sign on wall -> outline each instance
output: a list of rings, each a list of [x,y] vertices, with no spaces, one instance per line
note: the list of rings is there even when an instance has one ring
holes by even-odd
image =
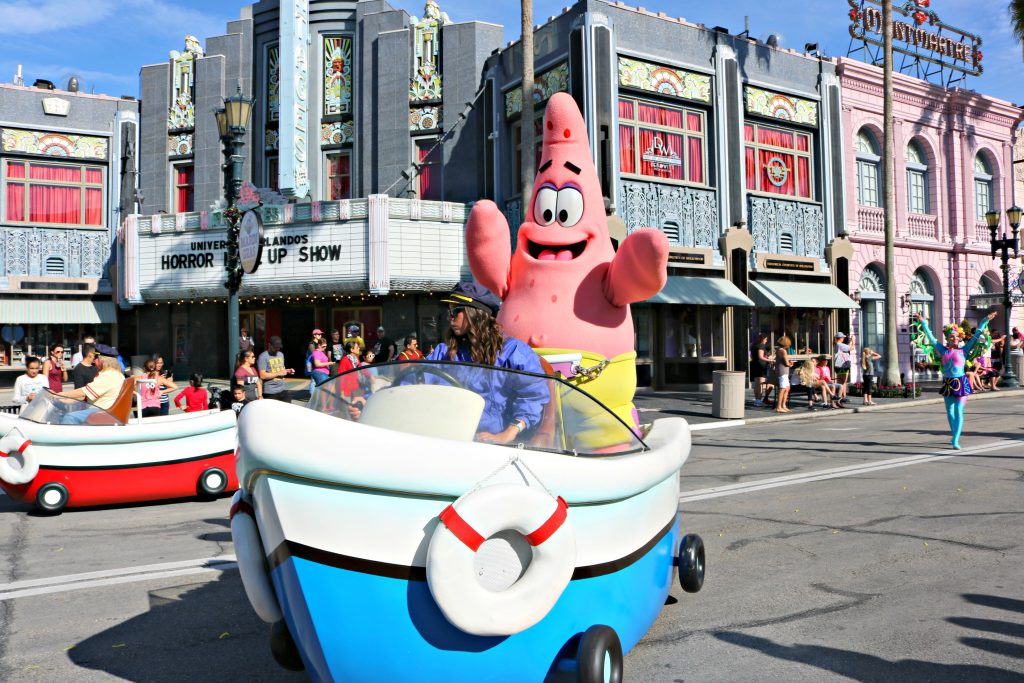
[[[263,228],[262,219],[257,210],[250,210],[243,215],[239,227],[239,257],[243,271],[247,274],[255,273],[260,264],[262,252]]]
[[[309,191],[308,160],[308,127],[309,16],[308,0],[282,0],[280,7],[280,59],[279,88],[280,135],[278,140],[279,158],[279,173],[278,184],[280,192],[286,196],[296,198],[305,197]]]
[[[931,7],[932,0],[893,1],[893,51],[911,58],[902,60],[899,67],[901,71],[925,80],[932,80],[946,86],[952,86],[965,80],[967,76],[979,76],[983,71],[981,45],[982,37],[945,23]],[[856,57],[863,55],[864,61],[881,66],[884,42],[881,0],[848,0],[850,23],[849,32],[854,41],[860,41],[860,45],[851,44],[849,56]]]

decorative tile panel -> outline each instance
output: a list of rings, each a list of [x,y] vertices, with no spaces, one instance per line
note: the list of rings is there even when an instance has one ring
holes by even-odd
[[[180,53],[174,50],[170,52],[172,82],[171,103],[168,115],[168,128],[172,130],[184,128],[193,128],[195,124],[194,99],[194,82],[195,60],[204,56],[199,40],[188,34],[185,38],[185,50]]]
[[[267,51],[267,74],[266,93],[267,121],[279,121],[280,115],[280,78],[279,59],[280,51],[278,45],[271,45]]]
[[[169,137],[168,144],[168,156],[189,156],[193,154],[193,145],[194,135],[191,133],[180,133]]]
[[[720,235],[716,191],[658,183],[623,180],[620,198],[620,214],[630,232],[636,229],[653,227],[664,230],[669,224],[678,231],[678,246],[715,248]]]
[[[649,63],[642,61],[620,56],[618,60],[619,85],[705,103],[711,103],[711,76],[698,74],[674,68]]]
[[[752,258],[757,253],[781,254],[781,236],[786,233],[792,240],[792,255],[824,258],[825,238],[824,214],[821,205],[803,202],[798,202],[764,197],[748,196],[750,229],[754,243]]]
[[[103,231],[84,231],[69,229],[30,228],[22,229],[5,228],[0,231],[0,279],[9,275],[20,276],[45,276],[47,272],[45,266],[47,259],[58,258],[65,264],[63,275],[73,277],[103,278],[110,255],[107,232]]]
[[[46,156],[107,160],[108,152],[108,139],[101,137],[34,131],[12,128],[4,128],[2,132],[2,147],[5,152],[16,152]]]
[[[352,144],[354,133],[353,121],[347,121],[321,124],[321,131],[320,140],[321,146],[345,144]]]
[[[410,109],[409,128],[413,132],[425,131],[440,128],[442,123],[441,114],[441,107],[435,106],[425,106],[423,107],[415,107]]]
[[[410,101],[414,103],[436,101],[442,99],[442,81],[439,58],[441,26],[450,22],[447,14],[441,12],[436,0],[427,0],[424,10],[424,17],[420,20],[414,17],[412,21],[414,28],[414,73],[410,86]]]
[[[534,98],[535,104],[541,104],[545,102],[556,92],[567,92],[569,85],[569,70],[567,62],[555,66],[536,77],[534,81]],[[506,118],[510,118],[522,112],[522,88],[518,87],[505,93],[505,108]]]
[[[274,151],[278,150],[279,133],[277,128],[265,128],[264,144],[264,149],[268,151]]]
[[[745,97],[746,111],[772,118],[813,126],[818,126],[818,104],[812,101],[757,88],[749,85],[745,87]]]
[[[324,38],[323,53],[323,114],[327,116],[351,114],[352,110],[353,39],[349,36],[332,36]]]

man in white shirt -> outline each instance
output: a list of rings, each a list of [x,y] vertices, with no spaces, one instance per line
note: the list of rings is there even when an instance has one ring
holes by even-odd
[[[83,358],[82,348],[87,345],[95,345],[95,338],[92,336],[85,336],[83,340],[82,346],[79,346],[80,350],[73,355],[71,362],[71,367],[72,369],[80,363],[82,362]]]
[[[22,406],[21,411],[42,391],[47,387],[47,381],[45,377],[39,374],[41,365],[39,359],[35,357],[27,357],[26,362],[26,373],[18,377],[15,382],[13,400],[15,404]]]

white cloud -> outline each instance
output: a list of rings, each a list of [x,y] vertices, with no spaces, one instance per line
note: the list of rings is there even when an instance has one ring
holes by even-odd
[[[43,0],[43,2],[0,2],[0,35],[28,35],[80,29],[107,19],[115,9],[115,3],[110,0],[92,0],[86,3],[79,0]]]

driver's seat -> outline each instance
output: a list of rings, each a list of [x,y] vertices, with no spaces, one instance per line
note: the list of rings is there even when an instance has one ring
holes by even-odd
[[[130,377],[125,380],[114,403],[108,411],[112,415],[123,423],[128,424],[131,415],[132,401],[136,386],[136,377]]]

